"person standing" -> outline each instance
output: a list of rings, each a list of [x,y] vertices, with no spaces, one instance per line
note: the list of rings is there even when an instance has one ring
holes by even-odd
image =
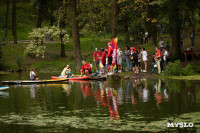
[[[165,71],[167,69],[167,65],[169,56],[169,54],[166,48],[162,49],[164,50],[163,56],[163,60],[165,65]]]
[[[158,74],[161,74],[161,68],[160,64],[161,60],[161,51],[157,48],[159,47],[156,47],[156,51],[157,51],[155,59],[158,69]]]
[[[130,57],[132,65],[133,73],[133,74],[137,74],[138,73],[137,66],[138,60],[138,56],[135,49],[131,49],[131,53]]]
[[[191,47],[194,48],[195,44],[195,35],[194,31],[193,31],[190,36],[191,42]]]
[[[117,53],[117,58],[118,72],[121,73],[122,71],[122,52],[120,48],[118,48]]]
[[[154,52],[152,60],[152,64],[153,68],[151,74],[154,74],[155,70],[155,64],[156,66],[155,58],[155,54]]]
[[[160,51],[162,51],[165,44],[163,40],[163,38],[161,38],[161,40],[159,42]]]
[[[170,46],[168,40],[167,43],[165,47],[166,47],[167,51],[171,50],[170,49]]]
[[[148,31],[146,31],[145,34],[145,44],[148,43]]]
[[[109,44],[108,42],[108,56],[107,54],[108,60],[108,65],[110,65],[109,73],[112,74],[114,73],[112,62],[112,59],[113,49],[110,42]]]
[[[142,71],[141,62],[142,57],[141,50],[139,48],[137,52],[138,56],[138,64],[137,62],[138,71]]]
[[[106,76],[106,51],[105,53],[104,49],[101,49],[102,54],[101,57],[101,62],[103,66],[103,68],[102,66],[104,76]]]
[[[98,67],[100,62],[99,59],[101,55],[101,52],[97,50],[99,49],[97,48],[96,47],[93,55],[93,57],[94,61],[96,70],[97,73],[98,71]]]
[[[147,72],[147,62],[148,58],[147,57],[148,55],[145,49],[146,48],[142,48],[142,56],[145,67],[145,71],[144,69],[143,72]]]
[[[130,54],[129,47],[126,46],[125,49],[125,53],[124,51],[125,58],[124,56],[125,60],[126,68],[125,66],[126,72],[129,68],[130,57],[129,59]]]

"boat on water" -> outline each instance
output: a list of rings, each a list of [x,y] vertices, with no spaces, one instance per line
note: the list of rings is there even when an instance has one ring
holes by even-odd
[[[53,76],[52,75],[51,79],[68,79],[69,81],[76,80],[89,80],[91,78],[88,76],[80,77],[76,76],[71,78],[66,78]]]
[[[2,84],[44,84],[53,83],[57,83],[62,82],[70,80],[68,79],[64,78],[66,79],[57,79],[43,80],[23,80],[9,81],[2,81]]]
[[[5,90],[9,88],[10,87],[4,86],[6,87],[0,87],[0,91],[3,90]]]

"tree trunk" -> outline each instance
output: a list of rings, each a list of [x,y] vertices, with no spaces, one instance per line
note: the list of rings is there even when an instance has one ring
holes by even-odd
[[[117,15],[116,17],[117,13],[117,6],[116,8],[117,5],[116,0],[112,0],[111,5],[111,38],[113,38],[117,37]]]
[[[42,23],[42,19],[40,13],[40,7],[38,5],[36,8],[37,15],[36,24],[36,28],[41,28]]]
[[[156,24],[152,24],[152,26],[150,27],[152,27],[150,31],[150,35],[152,36],[154,46],[157,46],[157,25]]]
[[[126,45],[129,45],[130,43],[130,36],[128,30],[128,25],[126,23],[124,26],[125,37],[125,41]]]
[[[9,36],[8,35],[8,19],[9,11],[9,7],[10,1],[9,0],[5,1],[7,2],[7,6],[6,17],[5,30],[5,37]]]
[[[13,0],[13,4],[12,17],[13,33],[14,37],[14,44],[17,44],[17,37],[16,24],[16,0]]]
[[[69,2],[70,6],[71,16],[72,30],[72,34],[74,46],[74,56],[75,66],[75,70],[78,71],[81,69],[81,59],[82,61],[80,46],[80,42],[79,31],[77,17],[76,4],[76,0],[70,0],[70,4]]]
[[[51,0],[50,13],[51,13],[50,16],[50,26],[53,26],[54,22],[53,9],[53,3],[54,5],[53,0]]]
[[[65,34],[60,33],[61,46],[61,50],[60,55],[62,57],[66,57],[65,50],[65,44],[63,43],[63,39],[65,35]]]
[[[179,18],[179,13],[178,4],[174,4],[177,2],[174,2],[171,8],[173,8],[170,11],[169,17],[170,27],[170,33],[172,41],[172,49],[171,47],[172,56],[176,57],[174,58],[179,58],[180,54],[181,56],[180,41],[180,23],[181,25]]]

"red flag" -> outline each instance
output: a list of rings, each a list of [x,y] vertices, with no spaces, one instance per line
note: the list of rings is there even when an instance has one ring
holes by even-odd
[[[113,49],[112,60],[112,64],[114,67],[117,63],[117,42],[118,38],[116,37],[110,41],[111,45]]]
[[[112,44],[111,45],[113,49],[112,60],[112,64],[113,66],[117,65],[117,39],[119,38],[116,37],[112,39],[108,44]],[[107,64],[107,70],[111,69],[110,68],[110,65]]]

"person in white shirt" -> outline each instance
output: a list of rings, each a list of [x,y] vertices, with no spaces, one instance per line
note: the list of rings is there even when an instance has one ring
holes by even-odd
[[[165,44],[163,40],[163,38],[161,38],[161,40],[159,42],[160,51],[162,51],[164,46],[165,46]]]
[[[147,72],[147,64],[148,58],[147,57],[148,55],[145,49],[146,48],[142,48],[142,58],[145,66],[145,70],[143,70],[143,72]]]
[[[38,78],[36,78],[37,74],[37,72],[35,72],[35,68],[33,66],[30,70],[30,75],[29,73],[30,78],[29,76],[30,80],[38,80]]]
[[[118,71],[119,73],[122,72],[122,52],[120,48],[118,48],[117,53],[117,59]]]
[[[167,69],[167,65],[169,56],[169,53],[165,47],[163,50],[164,51],[163,55],[163,59],[165,66],[165,71]]]

